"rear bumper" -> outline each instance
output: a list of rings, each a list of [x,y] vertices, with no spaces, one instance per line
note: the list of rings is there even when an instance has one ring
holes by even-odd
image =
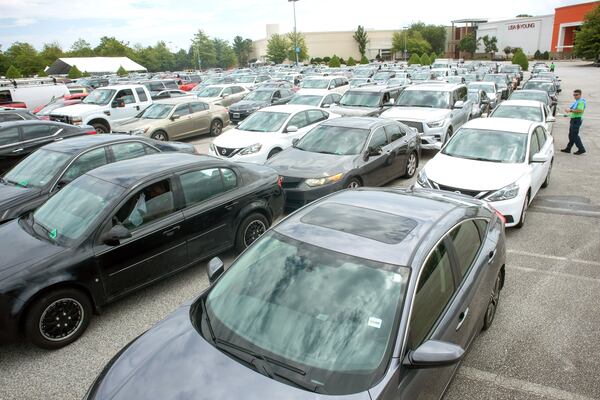
[[[300,184],[300,187],[294,188],[284,189],[285,195],[285,211],[290,212],[298,209],[318,199],[337,191],[344,189],[346,186],[344,181],[340,181],[332,184],[315,187],[310,187],[303,183]]]
[[[246,111],[229,111],[228,115],[231,122],[232,123],[236,124],[242,121],[252,114],[252,112]]]

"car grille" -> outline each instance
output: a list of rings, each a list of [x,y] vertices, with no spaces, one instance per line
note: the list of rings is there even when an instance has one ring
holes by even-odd
[[[289,177],[285,177],[285,176],[281,178],[283,178],[282,187],[284,189],[289,189],[296,188],[305,180],[301,178]]]
[[[432,181],[433,184],[437,189],[456,193],[461,194],[480,199],[486,196],[489,192],[490,191],[477,191],[458,188],[443,185],[433,182]]]
[[[404,124],[410,127],[417,129],[418,132],[421,133],[423,132],[423,123],[419,122],[411,121],[403,121],[401,120],[397,122],[399,122]]]
[[[71,124],[71,118],[67,116],[61,115],[50,115],[50,120],[53,121],[60,122],[64,123]]]
[[[218,155],[225,157],[231,157],[237,153],[237,152],[242,149],[232,148],[228,148],[216,146],[215,145]]]

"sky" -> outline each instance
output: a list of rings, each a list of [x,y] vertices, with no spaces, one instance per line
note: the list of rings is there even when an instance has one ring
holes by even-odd
[[[187,50],[194,33],[201,29],[210,36],[230,41],[237,35],[255,40],[266,37],[266,24],[279,24],[281,33],[293,30],[293,4],[285,0],[177,0],[98,0],[94,2],[67,0],[0,0],[0,46],[5,51],[13,42],[20,41],[29,42],[40,50],[44,43],[56,41],[66,50],[80,37],[96,46],[101,36],[113,36],[130,44],[152,45],[162,39],[173,52],[183,48]],[[491,20],[511,18],[519,14],[543,15],[553,13],[555,7],[585,2],[574,0],[508,0],[483,2],[479,0],[432,1],[356,0],[298,0],[296,4],[297,27],[299,31],[322,31],[355,30],[359,24],[368,29],[398,29],[417,21],[435,24],[449,24],[452,19],[475,18],[485,18]]]

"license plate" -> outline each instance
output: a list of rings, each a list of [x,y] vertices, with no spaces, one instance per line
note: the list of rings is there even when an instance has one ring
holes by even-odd
[[[240,114],[238,113],[233,113],[233,118],[240,118]]]

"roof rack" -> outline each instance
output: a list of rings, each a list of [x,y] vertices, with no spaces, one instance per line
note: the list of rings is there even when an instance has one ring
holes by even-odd
[[[0,87],[19,87],[28,86],[45,85],[58,84],[56,78],[51,77],[47,78],[42,78],[20,79],[0,79]]]

